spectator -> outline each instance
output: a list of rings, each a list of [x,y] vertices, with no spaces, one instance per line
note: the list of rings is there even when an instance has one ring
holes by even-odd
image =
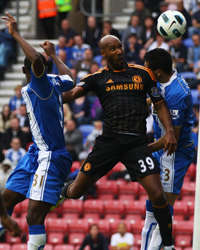
[[[156,48],[160,48],[164,49],[168,51],[169,50],[169,46],[165,41],[164,43],[164,38],[157,33],[156,38],[156,40],[148,47],[148,51],[152,50]]]
[[[43,27],[43,31],[47,39],[54,39],[55,31],[55,23],[57,14],[57,10],[55,2],[55,0],[37,0],[38,16]]]
[[[11,59],[15,60],[16,54],[16,43],[12,36],[8,33],[8,29],[6,28],[1,30],[0,31],[0,67],[0,79],[1,81],[4,77],[4,72],[7,67],[9,62]]]
[[[125,223],[121,222],[118,226],[118,232],[112,235],[111,240],[111,250],[122,250],[126,249],[127,250],[131,250],[133,246],[134,242],[134,238],[132,234],[127,232],[126,226]]]
[[[5,185],[9,176],[12,171],[12,164],[10,160],[9,159],[5,159],[2,163],[0,167],[0,187],[2,192],[5,188]]]
[[[17,116],[19,120],[20,126],[22,130],[22,131],[26,132],[30,132],[29,125],[29,121],[27,113],[26,105],[25,104],[21,104],[19,108],[19,112],[18,112]]]
[[[198,62],[200,59],[200,36],[198,34],[194,34],[192,37],[193,42],[193,46],[188,48],[188,53],[187,60],[189,67],[192,71],[197,71],[198,67]]]
[[[72,119],[65,122],[65,132],[64,136],[65,136],[66,147],[68,151],[69,151],[72,156],[72,160],[74,161],[78,160],[78,155],[79,153],[82,149],[83,138],[82,134],[80,130],[78,130],[76,123],[74,119]]]
[[[67,66],[71,68],[72,66],[72,49],[71,47],[67,47],[66,43],[67,45],[67,42],[65,36],[59,36],[58,41],[58,45],[57,43],[55,50],[56,48],[56,54],[59,55],[59,51],[62,50],[64,50],[66,55],[65,54],[66,58],[65,61],[64,61]]]
[[[187,49],[185,45],[183,44],[181,36],[180,38],[175,39],[171,41],[171,45],[169,50],[173,59],[173,61],[178,72],[188,71],[187,70]]]
[[[89,16],[87,20],[87,24],[86,28],[83,32],[83,38],[85,43],[90,45],[90,46],[92,49],[94,56],[100,54],[98,46],[98,43],[101,37],[102,32],[101,31],[101,30],[97,25],[95,17],[91,16]]]
[[[200,16],[198,17],[193,15],[192,18],[192,26],[188,28],[188,38],[190,38],[195,34],[196,34],[200,35]],[[200,12],[199,13],[200,15]]]
[[[3,135],[3,149],[8,149],[10,147],[10,143],[11,143],[13,137],[17,137],[20,139],[23,148],[26,148],[26,145],[32,140],[31,135],[30,133],[26,133],[21,130],[19,123],[19,119],[16,117],[12,117],[10,121],[10,126],[5,132]]]
[[[99,66],[98,63],[94,62],[91,64],[90,71],[90,73],[93,74],[99,70]]]
[[[196,89],[192,89],[191,92],[193,103],[193,104],[197,106],[200,105],[200,81],[198,81],[197,86],[197,88]],[[196,109],[195,110],[196,112]]]
[[[103,129],[103,125],[102,121],[98,120],[97,120],[93,122],[94,126],[94,127],[93,131],[89,134],[86,140],[86,142],[84,146],[85,146],[85,150],[86,148],[88,152],[90,152],[94,145],[96,138],[102,134]]]
[[[83,60],[77,62],[76,66],[75,64],[75,68],[77,71],[77,75],[79,79],[80,79],[90,72],[90,68],[93,63],[94,63],[92,50],[90,49],[86,49],[84,53],[84,57]]]
[[[55,0],[57,6],[58,16],[58,24],[60,28],[60,23],[61,25],[62,20],[67,18],[69,13],[72,9],[72,5],[71,0]]]
[[[121,37],[118,31],[112,27],[112,22],[109,20],[107,20],[103,22],[103,27],[102,36],[109,35],[113,35],[119,38],[120,39]]]
[[[72,113],[68,104],[66,103],[64,103],[63,106],[64,118],[64,122],[68,122],[67,121],[72,119]]]
[[[131,34],[137,34],[137,36],[140,42],[141,37],[142,27],[143,26],[139,25],[139,16],[137,15],[132,15],[131,17],[129,26],[124,30],[122,38],[122,42],[124,46],[128,44],[126,42],[128,38]]]
[[[177,10],[179,11],[183,14],[185,18],[187,23],[187,27],[193,26],[192,25],[192,23],[191,16],[185,8],[184,5],[183,0],[179,0],[178,2],[177,0]],[[187,35],[184,35],[185,38]],[[188,32],[184,33],[187,34],[187,33]]]
[[[142,29],[141,36],[142,43],[146,49],[147,47],[148,49],[149,44],[151,44],[154,40],[156,37],[156,33],[154,25],[154,21],[152,17],[151,16],[147,16],[144,21],[144,25]]]
[[[57,55],[61,60],[63,62],[70,68],[72,67],[71,63],[68,59],[67,61],[67,55],[66,50],[62,49],[59,49],[56,54],[57,54]],[[58,75],[59,72],[58,71],[57,67],[55,63],[53,63],[53,66],[52,73]]]
[[[144,65],[144,58],[147,51],[145,48],[142,48],[139,52],[139,58],[137,63],[140,65]]]
[[[85,124],[89,123],[91,119],[90,116],[90,107],[89,102],[87,97],[83,96],[74,100],[74,101],[71,105],[71,110],[76,120],[78,125]]]
[[[12,165],[12,169],[14,169],[19,161],[20,161],[25,154],[27,152],[22,148],[21,147],[21,143],[19,138],[17,137],[13,137],[10,144],[11,148],[8,149],[5,154],[5,159],[9,159],[10,160]]]
[[[4,104],[6,105],[3,105],[2,111],[0,115],[0,132],[5,132],[6,129],[10,126],[10,122],[11,114],[10,108],[8,104]]]
[[[142,47],[138,42],[137,39],[137,35],[135,34],[131,34],[128,39],[128,43],[126,47],[125,48],[124,53],[125,51],[125,58],[128,63],[138,63],[139,59],[139,52]]]
[[[138,15],[139,19],[139,24],[142,25],[143,25],[144,21],[146,17],[151,15],[151,12],[145,7],[144,2],[143,0],[136,0],[135,3],[135,11],[131,14],[134,15]]]
[[[87,246],[91,247],[90,248],[90,250],[108,250],[108,245],[105,236],[101,233],[99,232],[99,228],[97,224],[92,224],[90,228],[89,233],[85,238],[82,243],[80,247],[80,250],[86,249],[84,248]]]
[[[81,36],[80,35],[76,35],[74,38],[75,44],[72,49],[72,57],[74,62],[76,63],[78,61],[83,59],[85,50],[90,48],[91,47],[87,44],[83,43],[83,40]]]
[[[164,1],[160,2],[159,6],[159,10],[157,16],[157,17],[162,13],[168,10],[168,3]]]
[[[66,39],[66,46],[68,47],[72,47],[74,43],[74,38],[76,34],[76,32],[70,27],[70,23],[69,23],[68,19],[63,19],[61,23],[61,28],[60,35],[65,37]]]
[[[21,85],[17,85],[15,88],[15,94],[14,96],[10,98],[9,103],[9,105],[11,112],[16,111],[13,113],[17,113],[17,111],[19,108],[21,104],[25,104],[25,103],[22,96],[21,91],[22,87]]]

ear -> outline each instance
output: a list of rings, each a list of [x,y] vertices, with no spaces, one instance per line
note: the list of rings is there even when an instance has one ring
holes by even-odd
[[[157,79],[158,78],[159,79],[162,73],[160,69],[156,69],[155,71],[154,69],[154,73]]]
[[[25,75],[26,71],[25,73],[25,67],[24,66],[22,67],[22,71]]]

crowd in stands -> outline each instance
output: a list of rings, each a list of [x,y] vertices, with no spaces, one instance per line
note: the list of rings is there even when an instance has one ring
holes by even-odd
[[[150,50],[159,47],[170,51],[174,61],[174,67],[188,82],[191,87],[194,106],[194,111],[196,118],[196,127],[193,128],[194,141],[197,148],[198,128],[198,116],[200,100],[200,0],[177,1],[167,0],[159,3],[156,7],[152,4],[147,8],[149,1],[135,0],[135,9],[132,14],[125,30],[117,30],[113,28],[110,19],[99,23],[94,16],[87,17],[86,27],[81,34],[72,28],[67,17],[71,9],[70,0],[65,0],[69,4],[67,8],[62,8],[61,3],[62,1],[56,0],[54,4],[58,6],[58,13],[53,13],[52,18],[45,18],[39,13],[39,19],[49,19],[42,21],[46,31],[44,39],[55,38],[55,33],[51,25],[58,18],[59,27],[56,48],[56,53],[61,59],[71,70],[73,77],[77,83],[88,74],[93,74],[101,68],[106,66],[106,61],[101,57],[98,44],[102,36],[109,34],[115,35],[121,39],[124,47],[125,57],[128,63],[139,64],[143,65],[145,53]],[[68,104],[64,104],[64,133],[66,142],[66,146],[72,156],[74,161],[78,161],[82,162],[87,156],[94,144],[96,137],[102,133],[103,121],[102,109],[98,99],[91,93],[85,97],[81,97]],[[0,186],[4,187],[7,178],[12,170],[23,156],[32,141],[26,109],[21,93],[21,86],[15,87],[15,94],[10,100],[9,104],[4,105],[0,115],[0,160],[1,164],[0,173]],[[181,38],[171,41],[165,41],[156,31],[156,18],[159,14],[168,9],[176,9],[182,12],[186,18],[188,26],[185,35]],[[8,33],[6,29],[0,31],[0,77],[3,78],[3,73],[8,66],[8,62],[14,58],[16,54],[13,54],[14,42]],[[104,238],[100,233],[97,225],[93,225],[90,229],[89,233],[83,241],[80,250],[87,244],[91,246],[95,244],[100,246],[92,249],[108,249],[107,243]],[[111,242],[112,249],[123,249],[126,244],[131,247],[134,241],[134,236],[125,234],[125,225],[120,223],[117,235],[112,235]],[[48,73],[58,74],[56,67],[48,57],[44,55],[48,63]],[[127,172],[123,170],[111,177],[111,179],[125,178],[128,181]],[[148,129],[148,133],[152,135],[152,120],[150,116],[147,123]]]

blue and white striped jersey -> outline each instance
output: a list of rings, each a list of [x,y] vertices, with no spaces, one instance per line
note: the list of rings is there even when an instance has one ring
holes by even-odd
[[[158,87],[162,95],[165,100],[171,115],[173,126],[181,126],[181,131],[178,143],[178,147],[177,150],[188,146],[193,142],[191,130],[194,124],[195,120],[193,112],[193,107],[191,94],[189,86],[186,82],[176,71],[170,78],[169,82],[163,84],[157,83],[157,87]],[[154,130],[155,138],[158,139],[165,134],[165,130],[158,118],[156,114],[153,114],[154,118]]]
[[[63,112],[62,93],[69,90],[73,88],[73,82],[71,78],[67,75],[57,76],[59,75],[53,75],[43,74],[43,76],[38,79],[31,71],[31,79],[30,83],[26,86],[22,88],[22,94],[27,108],[27,112],[29,117],[31,130],[33,136],[33,140],[39,150],[46,151],[52,151],[63,148],[65,147],[64,134],[63,136],[64,117]]]

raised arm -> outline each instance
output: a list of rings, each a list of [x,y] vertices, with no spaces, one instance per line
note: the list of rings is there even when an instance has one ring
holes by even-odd
[[[55,48],[54,44],[48,41],[46,41],[41,45],[40,45],[44,50],[47,55],[50,56],[56,65],[57,68],[60,75],[69,75],[72,79],[72,75],[70,70],[67,66],[67,65],[64,64],[60,58],[56,56]]]
[[[63,103],[67,103],[73,101],[75,99],[84,95],[84,89],[82,87],[78,86],[75,87],[71,90],[63,93]]]
[[[16,21],[14,17],[8,13],[7,12],[5,17],[2,17],[2,20],[6,21],[6,23],[9,32],[18,43],[23,50],[26,56],[31,62],[34,70],[34,74],[37,76],[41,76],[44,71],[45,70],[43,62],[39,52],[38,52],[22,37],[19,33],[17,29],[17,25]]]

